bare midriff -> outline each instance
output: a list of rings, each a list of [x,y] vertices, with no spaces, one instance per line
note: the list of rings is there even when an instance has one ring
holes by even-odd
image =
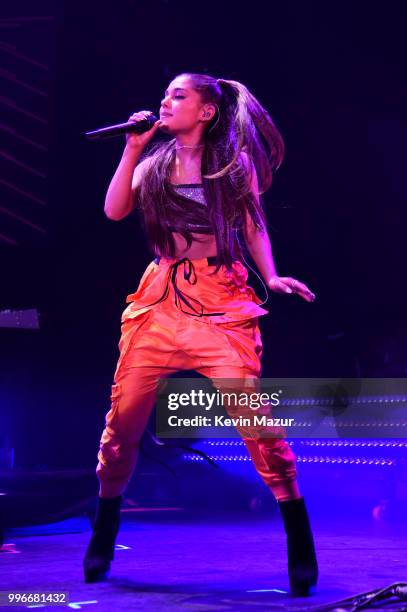
[[[180,233],[174,232],[173,233],[176,249],[176,257],[179,258],[187,257],[190,259],[198,259],[206,257],[215,256],[217,253],[217,249],[215,236],[206,234],[192,233],[193,241],[189,249],[186,249],[186,241]]]

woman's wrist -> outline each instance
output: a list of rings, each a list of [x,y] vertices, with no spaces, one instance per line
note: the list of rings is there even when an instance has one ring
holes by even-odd
[[[123,153],[123,158],[128,159],[133,162],[136,163],[140,157],[143,151],[143,147],[137,147],[126,144]]]

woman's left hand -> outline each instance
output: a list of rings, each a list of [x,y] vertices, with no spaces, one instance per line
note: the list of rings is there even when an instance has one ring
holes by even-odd
[[[296,294],[308,302],[313,302],[316,297],[305,284],[291,277],[280,277],[276,275],[271,278],[268,283],[269,288],[277,293],[289,293]]]

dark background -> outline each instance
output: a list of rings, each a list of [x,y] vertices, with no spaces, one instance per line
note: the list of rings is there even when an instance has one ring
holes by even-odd
[[[10,3],[0,23],[2,43],[14,45],[20,56],[1,51],[7,72],[48,92],[45,100],[10,78],[2,78],[2,95],[16,104],[3,104],[8,125],[47,145],[48,152],[28,146],[3,127],[6,156],[1,157],[8,186],[1,183],[2,205],[42,227],[42,232],[6,213],[1,215],[1,277],[0,310],[38,308],[42,317],[40,331],[1,329],[1,444],[14,446],[16,466],[93,467],[110,391],[126,294],[133,292],[146,265],[152,259],[135,214],[116,224],[103,216],[105,191],[119,161],[123,145],[122,139],[90,144],[83,136],[84,131],[126,120],[133,111],[144,109],[159,110],[160,100],[170,80],[181,71],[203,72],[243,82],[269,111],[285,137],[287,156],[264,199],[278,272],[302,280],[318,295],[313,305],[294,297],[271,294],[268,316],[262,318],[264,376],[398,376],[407,376],[406,344],[405,239],[406,215],[406,6],[404,2],[254,2],[239,5],[234,2],[189,3],[185,1],[129,2]],[[43,199],[46,205],[27,204],[24,196],[9,187],[11,183]],[[20,107],[47,118],[47,123],[33,126]],[[43,177],[27,173],[15,159],[41,170]],[[20,59],[28,55],[47,69]],[[261,296],[257,279],[251,276],[251,284]]]

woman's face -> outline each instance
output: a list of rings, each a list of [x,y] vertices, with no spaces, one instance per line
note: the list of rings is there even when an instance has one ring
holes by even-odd
[[[199,93],[192,89],[190,80],[186,77],[176,77],[169,85],[161,102],[160,115],[161,122],[160,129],[171,134],[184,133],[190,132],[200,124],[203,125],[202,120],[206,121],[204,117],[205,109],[209,105],[203,105]]]

